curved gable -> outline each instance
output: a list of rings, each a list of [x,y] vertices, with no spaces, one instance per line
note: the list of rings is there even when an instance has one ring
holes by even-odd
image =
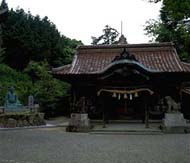
[[[97,72],[93,72],[93,73],[98,74],[103,74],[107,72],[116,70],[122,68],[127,69],[125,70],[133,69],[146,74],[160,72],[152,69],[150,69],[146,67],[140,63],[136,61],[133,61],[125,59],[123,60],[117,61],[112,63],[106,67],[102,70]]]

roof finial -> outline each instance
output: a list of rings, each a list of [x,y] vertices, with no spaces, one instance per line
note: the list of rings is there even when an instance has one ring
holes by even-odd
[[[123,21],[121,19],[121,35],[118,41],[118,44],[127,44],[127,40],[123,34]]]

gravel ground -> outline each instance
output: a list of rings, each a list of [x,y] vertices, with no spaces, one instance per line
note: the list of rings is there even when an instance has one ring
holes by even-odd
[[[56,128],[49,128],[44,129],[32,129],[18,130],[0,131],[0,163],[190,163],[190,134],[175,134],[153,135],[93,135],[78,133],[65,133],[64,129]]]

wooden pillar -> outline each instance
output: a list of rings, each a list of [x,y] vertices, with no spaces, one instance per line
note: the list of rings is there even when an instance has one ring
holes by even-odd
[[[105,128],[106,126],[106,115],[105,111],[106,113],[104,102],[101,98],[101,102],[102,116],[102,127]]]
[[[149,128],[149,109],[147,104],[145,104],[145,128]]]
[[[103,107],[102,121],[103,122],[102,125],[103,128],[106,128],[106,124],[105,115],[105,111]]]
[[[182,93],[183,95],[182,90],[182,85],[180,85],[179,92],[179,96],[180,102],[179,100],[180,104],[180,106],[179,110],[180,108],[179,112],[180,112],[184,111],[182,110],[183,104],[183,97]]]
[[[76,111],[76,95],[75,91],[72,91],[72,96],[73,94],[72,100],[72,104],[70,112],[71,110],[71,112]]]
[[[105,128],[106,126],[106,118],[105,111],[104,102],[102,98],[102,95],[99,95],[98,98],[99,105],[101,109],[102,115],[102,128]]]
[[[147,96],[145,96],[144,100],[145,114],[145,128],[149,128],[149,110],[147,102],[148,102]]]

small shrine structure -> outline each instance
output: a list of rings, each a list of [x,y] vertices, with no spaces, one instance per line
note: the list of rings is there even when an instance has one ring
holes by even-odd
[[[123,42],[121,44],[109,45],[99,45],[79,46],[76,51],[72,64],[66,65],[52,70],[55,77],[71,84],[72,88],[72,112],[83,112],[87,113],[91,119],[103,118],[105,123],[106,122],[113,119],[141,120],[146,122],[147,127],[149,119],[163,119],[166,112],[167,114],[169,106],[171,112],[176,112],[176,107],[174,108],[171,100],[177,104],[179,104],[178,111],[184,115],[186,119],[190,119],[190,103],[188,99],[190,96],[190,64],[181,61],[178,56],[174,43],[157,43],[135,44],[127,44]],[[79,107],[80,100],[83,99],[83,107]]]

